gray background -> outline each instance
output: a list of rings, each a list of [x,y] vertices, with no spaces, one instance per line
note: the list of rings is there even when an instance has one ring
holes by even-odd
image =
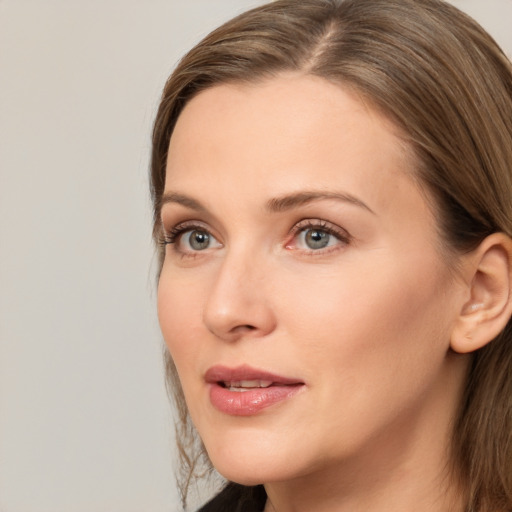
[[[180,55],[209,30],[236,13],[263,2],[251,0],[0,0],[0,512],[168,512],[179,510],[173,476],[172,413],[164,392],[161,358],[162,346],[155,311],[154,263],[151,242],[151,215],[147,187],[149,134],[161,87]],[[453,2],[474,16],[512,53],[512,0],[461,0]]]

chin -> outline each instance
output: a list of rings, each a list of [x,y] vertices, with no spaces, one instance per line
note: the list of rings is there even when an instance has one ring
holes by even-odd
[[[243,485],[250,486],[291,479],[301,473],[301,460],[297,458],[297,450],[290,451],[284,442],[274,444],[271,440],[272,436],[267,434],[263,439],[256,436],[246,435],[243,440],[239,439],[226,439],[222,443],[218,438],[214,440],[213,445],[205,444],[210,460],[217,471],[226,479]]]
[[[231,482],[246,486],[254,486],[266,483],[269,480],[265,479],[257,479],[252,475],[242,474],[239,472],[229,471],[225,472],[221,471],[216,468],[219,473],[227,480]]]
[[[225,479],[246,486],[253,486],[278,481],[286,480],[290,479],[290,475],[276,468],[262,467],[256,467],[262,463],[260,461],[249,464],[233,464],[235,465],[212,462],[215,468]]]

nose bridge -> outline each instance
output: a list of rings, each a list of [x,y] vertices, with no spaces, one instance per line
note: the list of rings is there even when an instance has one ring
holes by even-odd
[[[230,340],[237,339],[243,335],[262,336],[272,331],[275,325],[275,320],[269,299],[266,294],[265,258],[247,246],[240,245],[227,250],[222,262],[219,266],[208,295],[204,312],[204,322],[209,331],[223,339]]]

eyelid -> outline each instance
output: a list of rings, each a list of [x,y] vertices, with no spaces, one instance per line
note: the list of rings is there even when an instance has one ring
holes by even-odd
[[[170,245],[174,246],[172,251],[184,257],[195,257],[199,255],[203,252],[207,252],[209,248],[202,250],[183,249],[179,244],[183,235],[189,232],[197,230],[206,232],[216,244],[212,249],[223,245],[218,239],[218,236],[212,233],[212,229],[205,224],[204,222],[195,220],[187,220],[178,223],[171,228],[167,230],[162,223],[162,239],[161,243],[165,246]]]
[[[339,249],[341,245],[347,245],[352,239],[351,235],[344,229],[331,222],[321,219],[303,219],[294,225],[290,231],[291,238],[288,240],[291,240],[284,245],[288,249],[292,249],[299,250],[307,254],[324,254],[333,250]],[[323,231],[336,238],[340,243],[333,246],[329,246],[322,249],[300,249],[294,246],[296,239],[299,234],[308,229],[316,229]]]
[[[327,220],[318,218],[307,218],[299,221],[293,225],[289,232],[285,246],[286,249],[299,251],[302,253],[310,255],[320,255],[337,250],[349,244],[352,239],[351,235],[343,228]],[[164,246],[173,245],[173,251],[183,257],[196,257],[213,249],[224,246],[208,225],[202,221],[194,220],[186,220],[177,223],[169,229],[162,224],[162,231],[161,244]],[[297,236],[308,229],[316,229],[327,233],[338,241],[336,244],[317,249],[312,249],[297,247]],[[183,234],[195,230],[204,231],[210,235],[216,245],[202,250],[184,249],[179,246],[179,242]]]

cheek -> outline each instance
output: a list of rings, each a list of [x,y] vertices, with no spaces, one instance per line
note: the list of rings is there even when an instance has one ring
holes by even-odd
[[[179,280],[162,272],[158,287],[158,294],[157,298],[159,323],[166,344],[177,367],[180,376],[184,374],[182,367],[193,368],[200,350],[199,342],[201,337],[199,317],[201,309],[199,297],[194,294],[198,288],[189,284],[185,287],[181,285]]]
[[[450,315],[445,303],[441,304],[440,298],[446,290],[447,278],[435,266],[424,263],[427,278],[424,282],[418,281],[418,269],[413,266],[389,263],[386,272],[380,271],[377,265],[355,273],[348,265],[341,271],[315,280],[308,276],[285,283],[280,304],[280,317],[285,323],[290,341],[287,352],[290,360],[299,361],[306,381],[310,384],[315,397],[316,416],[326,418],[326,422],[311,429],[309,435],[323,440],[324,457],[361,444],[377,430],[386,428],[398,418],[408,417],[436,386],[442,371],[449,344]]]
[[[396,379],[395,371],[400,368],[403,374],[409,376],[416,371],[425,371],[425,357],[438,364],[448,350],[450,322],[449,310],[442,301],[447,276],[439,270],[440,265],[436,262],[419,258],[410,263],[383,257],[381,262],[375,258],[371,265],[365,266],[361,258],[356,269],[348,262],[336,271],[316,272],[314,276],[303,273],[301,278],[289,279],[276,296],[281,297],[279,304],[281,319],[287,318],[286,326],[292,338],[300,345],[306,360],[323,364],[326,371],[346,385],[378,375],[382,378]],[[422,272],[429,279],[418,279]]]

